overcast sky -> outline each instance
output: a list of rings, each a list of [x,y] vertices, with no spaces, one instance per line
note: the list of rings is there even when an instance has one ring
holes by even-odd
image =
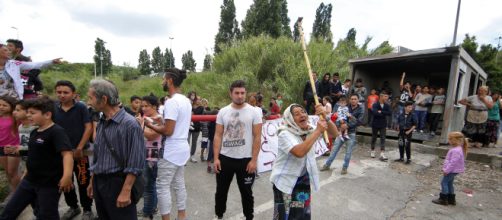
[[[222,0],[70,0],[0,0],[0,42],[18,36],[24,42],[25,48],[24,54],[32,56],[33,61],[38,61],[60,57],[70,62],[91,62],[94,54],[94,40],[98,37],[107,42],[106,47],[111,51],[113,63],[118,66],[127,63],[136,67],[140,50],[147,49],[149,53],[158,45],[163,50],[171,44],[169,37],[173,37],[172,44],[177,66],[181,68],[181,55],[188,50],[192,50],[197,63],[197,69],[201,69],[206,52],[212,53],[214,45],[214,37],[217,32]],[[323,2],[333,4],[331,27],[335,41],[344,37],[349,29],[353,27],[357,29],[357,40],[360,45],[368,35],[374,37],[370,47],[375,47],[383,41],[388,39],[393,46],[403,46],[416,50],[447,46],[452,42],[457,0],[340,0]],[[502,0],[463,0],[461,10],[457,42],[462,42],[465,33],[476,35],[479,43],[490,43],[496,46],[498,42],[496,38],[502,35]],[[304,17],[304,28],[306,36],[310,36],[316,9],[322,1],[316,0],[288,0],[289,15],[292,27],[298,17]],[[237,10],[236,14],[239,24],[243,19],[253,0],[235,0]]]

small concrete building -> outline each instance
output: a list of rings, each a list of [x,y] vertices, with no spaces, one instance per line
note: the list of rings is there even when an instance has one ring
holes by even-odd
[[[409,81],[413,84],[426,85],[434,87],[442,87],[446,89],[446,97],[445,110],[441,124],[440,122],[441,135],[432,138],[428,135],[419,135],[415,134],[413,138],[417,140],[428,141],[432,141],[441,144],[447,144],[447,134],[451,131],[461,131],[463,127],[466,108],[465,106],[457,104],[459,100],[471,95],[476,94],[478,87],[485,84],[487,80],[487,75],[484,71],[462,47],[447,47],[441,48],[413,51],[406,49],[400,52],[377,56],[354,59],[349,60],[351,71],[349,76],[354,83],[356,79],[362,79],[365,87],[370,91],[372,88],[381,89],[386,81],[387,81],[391,88],[393,97],[400,96],[399,85],[403,71],[406,75],[405,81]]]

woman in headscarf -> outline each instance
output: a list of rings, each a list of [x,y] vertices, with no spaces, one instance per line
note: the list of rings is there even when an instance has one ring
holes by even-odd
[[[272,169],[270,180],[273,184],[274,200],[274,220],[289,220],[298,219],[307,220],[311,218],[311,210],[310,206],[311,202],[311,184],[314,191],[319,189],[319,173],[316,162],[314,145],[318,140],[322,141],[323,132],[327,130],[331,135],[336,137],[338,132],[336,127],[333,122],[321,119],[317,122],[317,126],[310,124],[307,112],[301,105],[296,104],[292,104],[283,112],[283,124],[278,131],[278,153]],[[325,116],[325,108],[321,105],[316,105],[316,115],[321,115]]]
[[[474,147],[479,148],[484,145],[488,145],[487,140],[485,137],[487,121],[488,117],[488,109],[493,108],[493,104],[492,97],[488,95],[488,91],[489,91],[487,86],[480,86],[477,94],[465,98],[459,101],[459,103],[468,107],[467,114],[464,127],[462,131],[471,141]]]

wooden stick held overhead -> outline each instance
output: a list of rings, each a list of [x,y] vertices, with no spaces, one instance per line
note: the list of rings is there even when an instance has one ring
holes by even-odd
[[[308,56],[305,42],[302,24],[303,17],[299,17],[297,21],[298,28],[300,35],[300,39],[302,46],[304,56],[306,64],[308,69],[308,73],[312,91],[314,97],[315,105],[316,105],[320,104],[316,89],[314,78],[313,79],[311,65]],[[324,131],[324,139],[327,145],[328,143],[329,145],[329,139],[327,131]],[[318,115],[323,119],[329,120],[323,117],[323,115]]]

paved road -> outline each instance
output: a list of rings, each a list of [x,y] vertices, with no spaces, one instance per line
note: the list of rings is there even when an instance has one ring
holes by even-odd
[[[340,176],[343,152],[332,165],[333,170],[321,173],[321,190],[313,194],[312,205],[312,219],[349,219],[353,220],[364,219],[499,219],[502,215],[502,187],[488,190],[473,188],[477,193],[473,198],[459,191],[457,196],[459,204],[455,207],[438,207],[430,202],[438,193],[440,175],[437,170],[441,163],[436,156],[413,152],[413,164],[408,166],[391,162],[383,162],[368,157],[367,146],[359,146],[354,153],[349,169],[349,175]],[[186,182],[188,194],[188,206],[187,210],[189,218],[193,220],[212,219],[214,211],[215,176],[207,173],[205,163],[189,163],[186,168]],[[268,173],[264,173],[255,183],[254,187],[255,207],[255,219],[271,219],[273,211],[273,195]],[[229,194],[225,219],[243,219],[239,192],[234,180]],[[390,159],[396,158],[398,154],[395,149],[388,152]],[[21,219],[31,219],[31,211],[27,209]],[[66,208],[62,198],[59,212],[63,213]],[[497,186],[502,186],[500,177],[491,183]],[[327,157],[320,157],[317,164],[322,165]],[[426,181],[422,178],[428,178],[433,180]],[[137,207],[142,207],[141,202]],[[155,217],[160,220],[160,215]]]

